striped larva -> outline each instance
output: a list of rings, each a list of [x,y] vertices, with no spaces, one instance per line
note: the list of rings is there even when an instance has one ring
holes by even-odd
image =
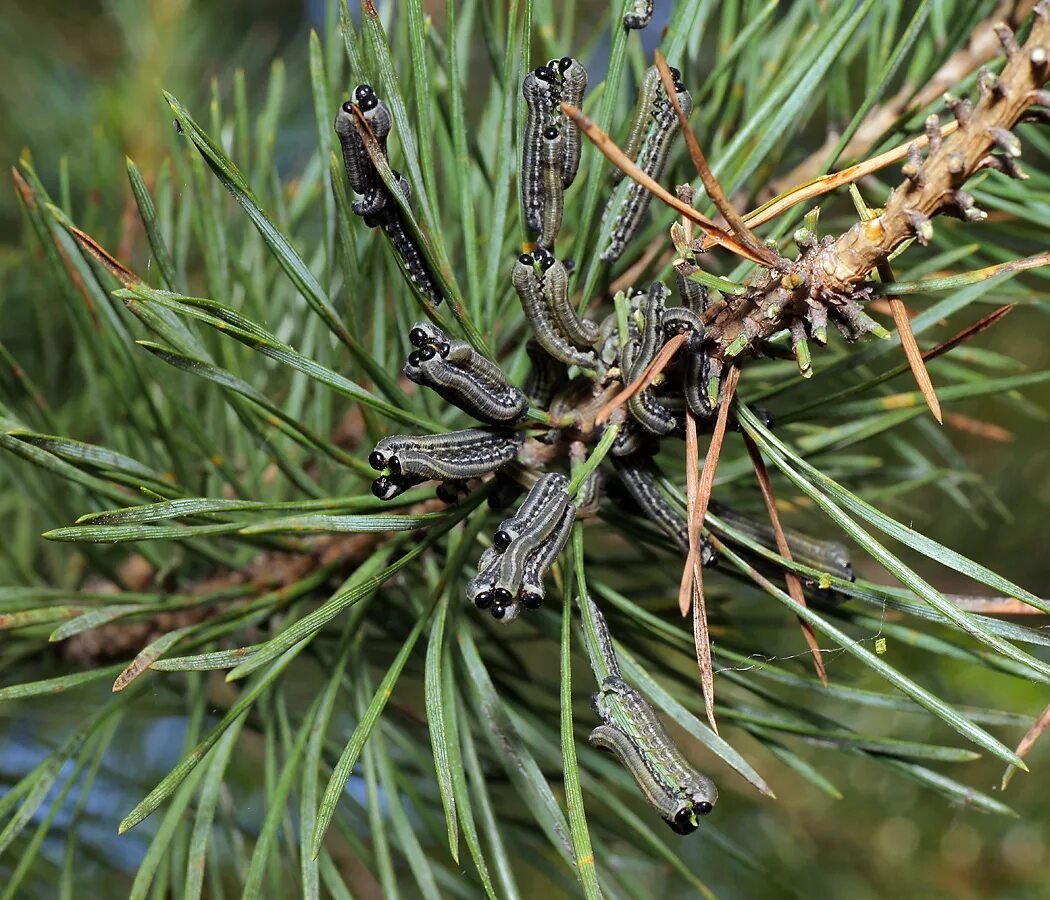
[[[502,552],[525,531],[544,507],[555,505],[564,506],[568,501],[567,487],[569,482],[564,474],[553,472],[544,474],[533,484],[521,506],[513,516],[506,519],[501,523],[493,538],[493,546],[497,552]]]
[[[389,239],[404,268],[405,273],[411,283],[434,305],[440,304],[444,298],[438,282],[434,275],[426,258],[406,226],[401,210],[391,201],[392,208],[384,209],[375,219]]]
[[[629,340],[623,350],[621,366],[629,383],[642,376],[664,342],[664,305],[668,290],[657,281],[652,286],[642,306],[644,322],[639,338]],[[635,393],[627,402],[628,411],[637,423],[647,431],[657,436],[669,434],[676,427],[676,418],[657,400],[653,388],[649,387]]]
[[[713,782],[693,766],[670,737],[649,701],[623,679],[614,675],[606,678],[593,698],[594,710],[603,723],[592,731],[589,740],[595,746],[613,753],[632,776],[650,804],[676,833],[687,834],[698,829],[698,818],[712,812],[719,793]]]
[[[577,509],[578,516],[585,517],[597,515],[600,507],[602,494],[602,477],[600,469],[595,468],[590,473],[580,484],[574,501]],[[569,454],[574,466],[581,465],[587,458],[587,445],[581,441],[572,441],[569,450]]]
[[[651,192],[632,179],[629,184],[618,187],[606,208],[603,220],[613,222],[608,244],[600,255],[605,262],[615,262],[638,230],[651,201]],[[636,162],[640,169],[656,181],[663,175],[672,143],[680,128],[678,118],[670,101],[664,94],[661,83],[652,105],[652,115],[638,151]],[[686,117],[692,111],[692,99],[678,80],[677,70],[672,70],[675,80],[676,97]]]
[[[560,389],[569,379],[566,365],[550,356],[533,337],[526,344],[526,352],[530,361],[530,369],[524,385],[524,390],[532,405],[540,408],[547,409]]]
[[[697,313],[705,312],[710,302],[710,295],[706,286],[688,277],[694,273],[702,270],[693,261],[686,259],[677,259],[673,265],[680,297],[684,306]]]
[[[599,335],[597,324],[588,319],[581,319],[571,301],[568,285],[568,273],[563,263],[554,258],[551,254],[537,251],[534,255],[543,271],[542,287],[545,303],[553,315],[561,334],[575,347],[582,350],[592,350]]]
[[[508,384],[500,368],[476,352],[465,342],[452,340],[435,326],[417,323],[410,332],[410,339],[418,348],[409,354],[403,372],[414,383],[429,386],[449,402],[481,421],[493,424],[512,424],[520,420],[528,411],[528,400],[521,390]]]
[[[520,188],[522,212],[526,226],[530,231],[538,233],[543,230],[544,195],[542,161],[543,133],[550,126],[557,95],[554,71],[545,64],[533,70],[523,80],[522,93],[526,103],[526,120],[522,140],[522,160],[520,178]]]
[[[545,596],[544,577],[568,541],[576,516],[576,506],[568,502],[554,529],[546,539],[526,561],[524,566],[520,594],[520,601],[526,608],[533,609],[541,606]]]
[[[535,254],[522,254],[518,259],[513,270],[512,281],[538,344],[551,356],[567,365],[575,365],[588,369],[595,369],[596,361],[593,352],[583,352],[573,347],[561,330],[561,326],[549,304],[551,298],[545,289],[546,273],[558,263],[548,252],[540,250]],[[537,264],[541,270],[537,272]]]
[[[660,97],[662,88],[659,70],[654,66],[647,69],[640,85],[635,109],[623,147],[624,154],[632,161],[636,161],[644,139],[648,131]],[[616,185],[624,178],[624,172],[618,168],[614,168],[611,177],[611,184]]]
[[[335,118],[335,128],[341,143],[345,170],[352,189],[364,199],[352,203],[352,210],[359,216],[373,216],[386,205],[388,194],[368,154],[354,121],[354,110],[355,102],[382,151],[386,156],[386,140],[392,126],[392,118],[388,109],[376,96],[370,85],[362,84],[356,87],[353,93],[353,99],[343,103]]]
[[[632,30],[643,29],[649,25],[653,17],[654,11],[655,0],[635,0],[633,11],[623,16],[623,23],[626,29]]]
[[[369,456],[369,464],[382,474],[373,483],[373,493],[382,500],[391,499],[410,487],[428,480],[462,481],[492,473],[513,461],[523,440],[522,434],[507,430],[467,429],[441,434],[418,436],[390,436],[382,439]]]
[[[536,243],[541,248],[552,248],[561,228],[564,212],[563,164],[565,154],[561,128],[551,125],[543,130],[540,147],[541,175],[543,198],[540,233]]]
[[[784,535],[794,561],[828,573],[833,576],[851,582],[855,580],[848,548],[840,542],[817,539],[795,529],[784,529]],[[778,552],[774,529],[769,522],[736,511],[711,499],[709,510],[730,527],[743,533],[768,549]]]
[[[664,320],[665,337],[669,338],[679,334],[686,334],[685,356],[682,380],[682,392],[686,404],[695,417],[708,418],[713,415],[715,408],[711,403],[707,391],[707,383],[710,373],[710,362],[704,347],[704,325],[695,311],[686,307],[675,307],[665,311]]]
[[[506,621],[516,616],[521,607],[536,608],[543,600],[543,576],[564,545],[575,516],[575,509],[566,490],[568,480],[559,473],[547,473],[536,482],[514,516],[503,521],[494,537],[492,546],[481,556],[478,574],[467,584],[467,597],[478,608],[489,609],[495,618]]]
[[[561,100],[582,109],[583,99],[588,83],[588,76],[584,67],[575,58],[565,57],[558,62],[558,68],[561,78]],[[568,189],[573,182],[578,171],[582,147],[582,138],[578,126],[565,115],[561,113],[561,123],[564,152],[562,171],[562,181],[564,189]]]
[[[687,520],[672,506],[659,489],[653,464],[647,456],[636,454],[631,456],[615,457],[613,462],[621,481],[644,515],[671,539],[682,554],[687,555],[689,551],[689,529]],[[701,564],[710,567],[718,558],[709,542],[701,538]]]

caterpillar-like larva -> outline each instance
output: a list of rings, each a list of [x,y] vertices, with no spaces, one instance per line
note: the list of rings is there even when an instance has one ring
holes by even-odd
[[[645,114],[636,113],[635,122],[640,126],[644,122],[645,128],[638,148],[636,162],[640,169],[656,181],[662,177],[673,141],[680,129],[678,117],[659,80],[657,71],[657,84],[651,98],[645,90],[640,94],[639,105],[648,104]],[[630,180],[629,184],[618,185],[605,209],[603,221],[612,222],[609,240],[600,258],[607,262],[615,262],[622,254],[626,246],[637,232],[651,201],[651,193],[638,182]],[[681,83],[679,70],[672,69],[677,100],[686,117],[692,112],[692,99]],[[643,83],[652,78],[652,66]]]
[[[645,28],[649,25],[654,14],[654,10],[655,0],[635,0],[633,11],[623,16],[623,23],[625,27],[630,30],[636,30]]]
[[[566,278],[566,303],[567,299],[567,279],[564,268],[549,252],[541,249],[532,254],[522,254],[516,262],[512,276],[512,282],[519,296],[523,310],[530,324],[536,341],[549,355],[567,365],[574,365],[589,369],[597,368],[593,351],[582,351],[576,348],[563,330],[564,314],[560,319],[552,304],[560,299],[559,285],[562,278]]]
[[[649,803],[677,834],[689,834],[699,827],[699,818],[711,813],[719,796],[715,784],[691,764],[668,734],[649,701],[619,676],[607,677],[593,698],[593,708],[603,724],[592,731],[589,740],[595,746],[612,752],[631,775]]]
[[[511,430],[466,429],[460,431],[424,436],[391,436],[381,439],[369,457],[369,464],[382,474],[373,483],[372,492],[382,500],[392,499],[414,485],[431,480],[446,482],[464,481],[495,472],[515,459],[524,436]]]
[[[440,329],[428,323],[417,323],[410,332],[410,341],[418,348],[408,355],[403,372],[414,383],[428,386],[449,402],[483,422],[507,425],[520,421],[528,411],[528,400],[521,390],[509,384],[499,367],[475,351],[466,342],[453,340]]]
[[[664,310],[665,300],[669,293],[661,283],[655,281],[642,304],[643,327],[639,336],[628,341],[623,348],[621,367],[628,383],[640,378],[664,343]],[[652,386],[635,393],[627,402],[628,411],[637,423],[648,432],[658,437],[668,434],[676,428],[677,421],[673,414],[658,401]]]

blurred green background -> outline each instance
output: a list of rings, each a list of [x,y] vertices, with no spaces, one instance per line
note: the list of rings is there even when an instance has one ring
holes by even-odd
[[[323,3],[287,0],[100,0],[73,4],[67,0],[4,0],[0,24],[0,158],[10,163],[28,147],[49,190],[69,193],[80,224],[104,242],[119,241],[131,198],[122,158],[130,154],[146,173],[153,171],[166,151],[171,123],[160,91],[167,88],[198,110],[206,104],[215,78],[222,96],[229,97],[235,67],[245,69],[250,109],[258,109],[273,58],[284,57],[289,78],[278,151],[281,168],[293,173],[315,143],[305,67],[308,28],[324,29]],[[847,789],[843,800],[832,801],[783,768],[777,772],[778,804],[730,796],[719,808],[720,824],[768,861],[799,894],[841,897],[1050,897],[1050,817],[1046,773],[1050,764],[1049,740],[1029,757],[1035,774],[1017,777],[1005,799],[1023,814],[1016,822],[949,808],[942,800],[859,760],[814,749],[811,756],[831,780]],[[1050,426],[1050,388],[1044,385],[1025,392],[1042,417],[1023,416],[1008,406],[970,402],[959,411],[1000,426],[1013,436],[1007,443],[958,435],[958,444],[998,506],[969,485],[986,527],[977,527],[932,486],[907,498],[916,527],[1043,596],[1050,595]],[[10,182],[0,194],[0,319],[6,341],[20,358],[18,330],[31,305],[49,303]],[[1047,703],[1045,690],[981,670],[953,668],[951,672],[924,671],[927,686],[982,703],[1034,714]],[[1017,310],[978,344],[1011,355],[1031,369],[1050,365],[1048,307],[1035,304]],[[727,896],[781,896],[783,888],[750,876],[699,836],[690,849],[709,882]],[[144,845],[134,835],[116,839],[112,824],[124,801],[95,812],[108,864],[132,873]],[[970,767],[966,779],[988,791],[998,784],[1002,766],[987,759]],[[888,725],[880,712],[878,730],[925,738],[934,727],[902,716]],[[942,569],[933,573],[918,565],[944,591],[967,590]],[[890,642],[895,663],[923,671],[908,649]],[[832,654],[827,668],[834,680],[837,656]],[[62,155],[69,155],[68,171],[59,170]],[[55,334],[59,345],[71,336]],[[814,148],[824,135],[812,134]]]

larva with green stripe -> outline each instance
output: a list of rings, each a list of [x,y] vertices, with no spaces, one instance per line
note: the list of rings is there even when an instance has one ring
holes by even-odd
[[[603,723],[591,732],[590,744],[613,753],[631,775],[649,803],[676,834],[688,834],[699,828],[699,818],[710,813],[717,801],[718,791],[713,782],[695,768],[671,739],[648,700],[620,677],[612,676],[605,679],[592,701],[595,712]]]
[[[541,250],[534,253],[543,272],[542,289],[545,302],[552,314],[560,332],[570,344],[581,350],[592,351],[599,336],[599,328],[593,321],[580,317],[572,303],[569,293],[568,273],[563,263]]]
[[[684,360],[682,380],[682,395],[687,406],[694,415],[700,418],[709,418],[714,414],[715,408],[711,403],[707,393],[707,384],[710,373],[710,362],[704,346],[705,329],[702,320],[693,309],[686,307],[675,307],[665,311],[664,320],[665,338],[670,338],[679,334],[687,334],[687,339],[684,349]]]
[[[663,175],[672,144],[680,129],[678,118],[670,101],[664,93],[662,84],[658,84],[645,119],[646,125],[636,160],[637,166],[657,182]],[[627,245],[637,232],[648,209],[652,194],[644,187],[632,179],[628,185],[618,185],[604,211],[603,220],[612,224],[608,243],[601,253],[601,259],[611,263],[619,259]],[[685,115],[690,115],[692,108],[692,99],[680,82],[680,73],[672,69],[677,99]],[[645,99],[644,93],[640,98],[640,105]],[[646,79],[652,77],[647,71]]]
[[[450,481],[464,481],[495,472],[514,460],[523,440],[523,435],[509,430],[467,429],[443,434],[419,436],[391,436],[381,439],[369,457],[369,464],[382,474],[373,483],[372,492],[381,499],[391,499],[413,486],[429,480]]]
[[[640,85],[634,113],[622,148],[624,152],[632,161],[636,161],[644,139],[647,133],[658,102],[662,95],[662,88],[659,70],[654,66],[646,70]],[[616,185],[623,179],[624,173],[618,168],[614,167],[611,177],[611,184]]]

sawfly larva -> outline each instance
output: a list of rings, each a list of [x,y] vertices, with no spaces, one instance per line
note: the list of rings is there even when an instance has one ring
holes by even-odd
[[[556,102],[557,92],[554,72],[546,64],[533,70],[523,80],[522,93],[525,100],[527,113],[522,140],[522,159],[520,179],[521,207],[526,226],[531,232],[540,233],[543,227],[544,193],[542,161],[544,132],[552,122],[552,110]]]
[[[633,11],[623,16],[623,23],[625,27],[630,30],[638,30],[647,27],[651,22],[654,12],[655,0],[635,0]]]
[[[563,164],[565,155],[561,129],[552,125],[543,130],[541,144],[541,176],[543,192],[543,199],[540,234],[537,239],[537,245],[542,248],[552,248],[561,228],[564,212]]]
[[[410,487],[428,480],[463,481],[494,472],[513,461],[524,437],[513,431],[467,429],[441,434],[418,436],[390,436],[380,440],[368,459],[370,466],[383,473],[373,483],[373,493],[382,500],[392,499]]]
[[[614,458],[613,462],[621,481],[644,515],[671,539],[683,555],[689,555],[689,537],[688,522],[668,501],[657,485],[656,472],[650,459],[641,453],[632,455]],[[701,538],[701,564],[709,567],[718,559],[708,540]]]
[[[546,250],[540,250],[535,254],[522,254],[516,262],[512,276],[512,282],[519,296],[523,310],[532,328],[536,342],[551,356],[567,365],[574,365],[589,369],[597,368],[593,352],[583,352],[574,347],[562,331],[561,324],[550,306],[551,297],[545,287],[548,272],[558,263]],[[555,273],[551,278],[558,278],[565,269],[561,267],[560,273]]]
[[[417,323],[410,332],[410,339],[418,348],[409,354],[403,372],[414,383],[428,386],[449,402],[483,422],[508,425],[518,422],[528,411],[528,400],[520,389],[509,385],[501,369],[475,351],[465,342],[452,340],[442,331],[427,323]]]
[[[646,188],[633,180],[628,184],[618,185],[605,210],[602,221],[611,221],[612,225],[608,244],[601,254],[601,259],[610,263],[618,260],[626,246],[636,233],[649,207],[652,195]],[[663,92],[663,86],[659,83],[654,99],[650,102],[652,115],[645,118],[647,125],[639,147],[636,162],[640,169],[657,181],[662,177],[673,141],[680,128],[678,118],[670,101]],[[677,99],[687,118],[692,109],[692,99],[673,71]],[[644,96],[640,96],[640,102],[644,102]]]
[[[699,818],[710,813],[717,801],[718,791],[713,782],[693,766],[670,737],[649,701],[622,678],[610,675],[593,698],[594,710],[603,723],[592,731],[589,740],[593,745],[612,753],[631,775],[647,800],[674,832],[685,835],[699,828]]]
[[[561,79],[561,100],[577,108],[582,108],[583,100],[588,83],[588,76],[584,67],[573,57],[564,57],[557,63]],[[562,175],[563,188],[567,190],[573,182],[578,171],[582,147],[582,137],[578,126],[559,110],[564,148]]]

